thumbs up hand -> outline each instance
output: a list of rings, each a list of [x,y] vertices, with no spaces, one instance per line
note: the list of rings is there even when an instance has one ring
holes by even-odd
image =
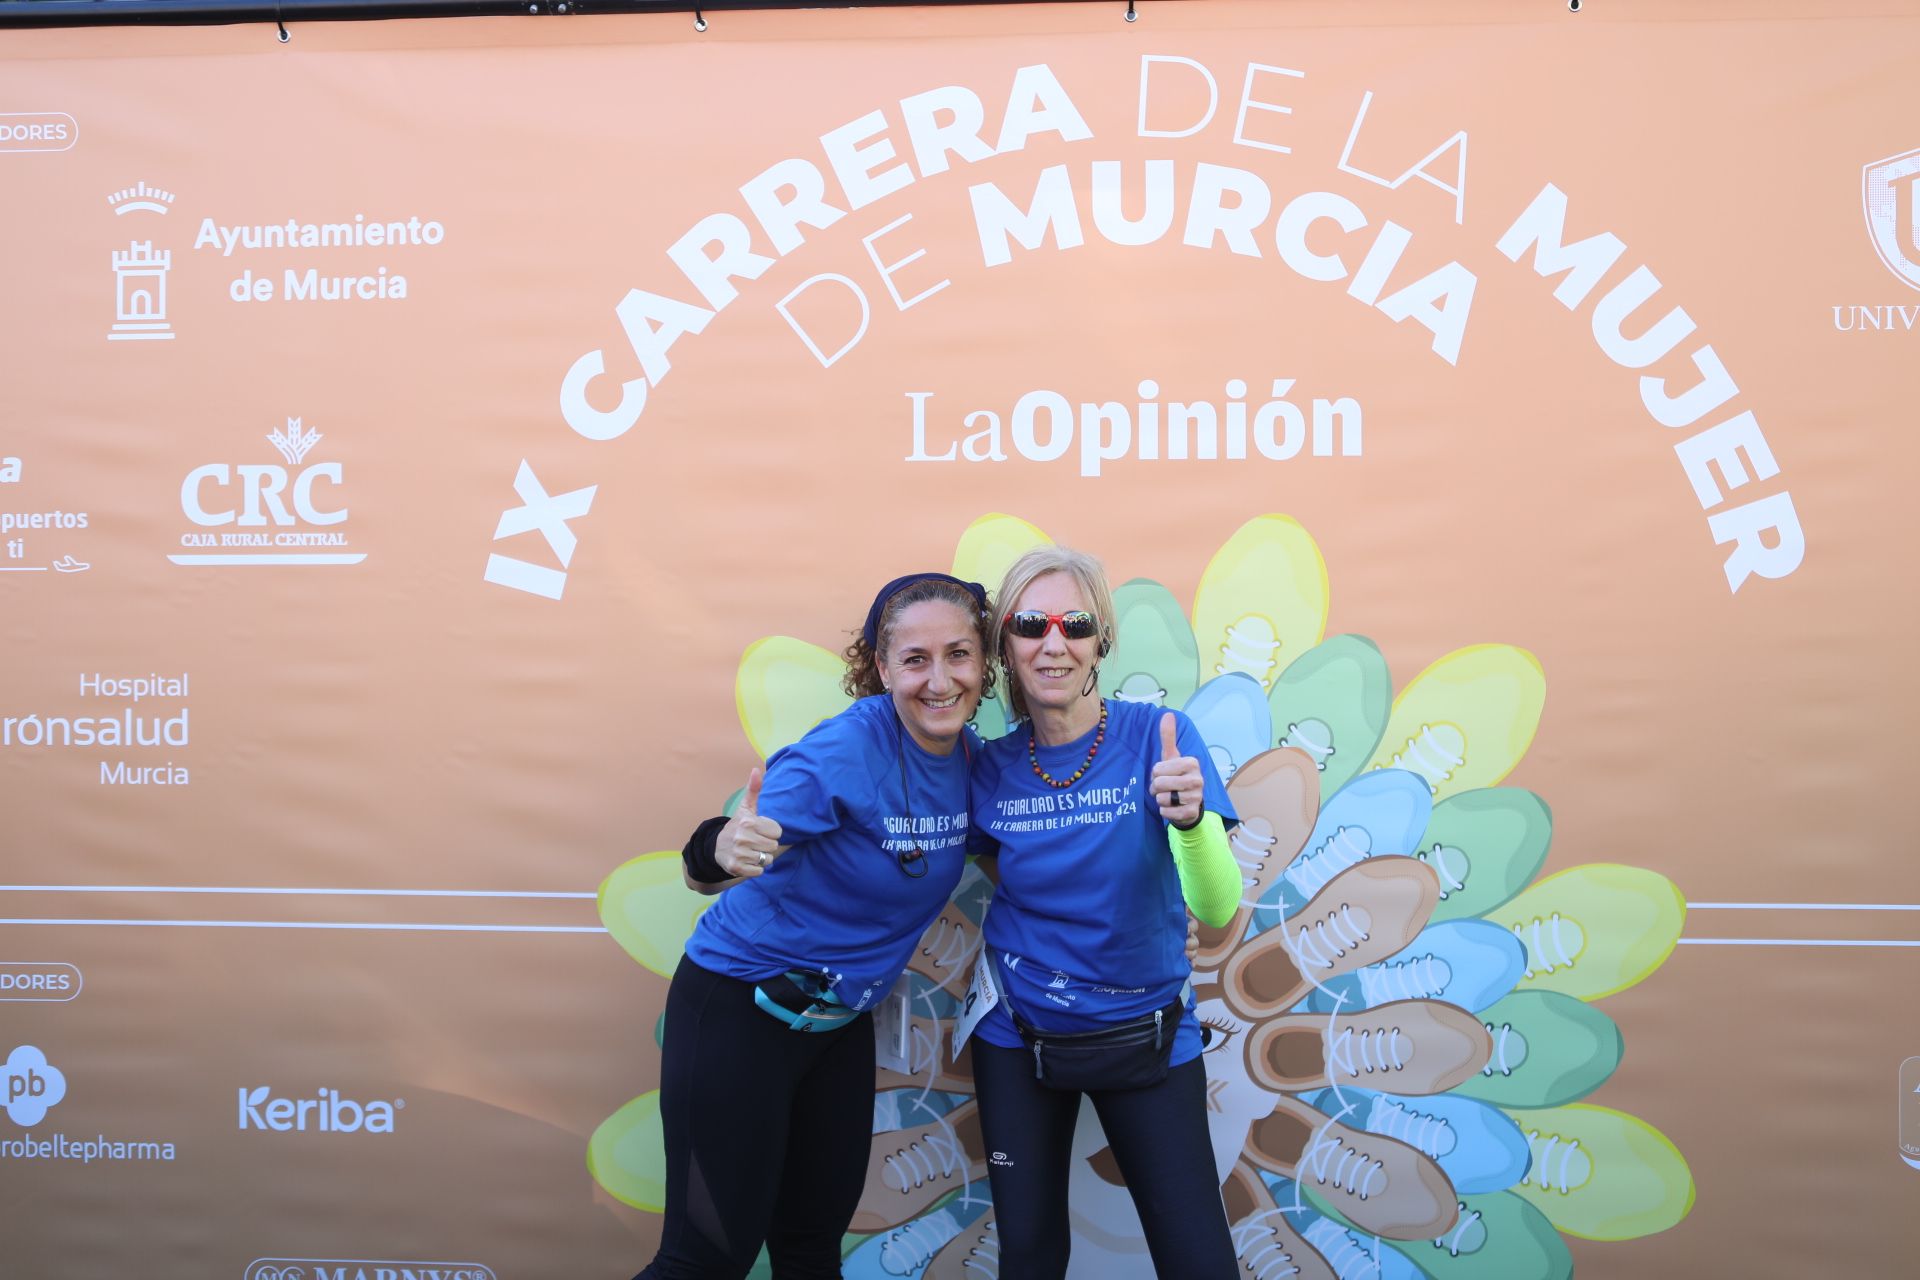
[[[734,816],[721,831],[716,843],[716,860],[722,869],[740,879],[760,876],[786,848],[780,844],[781,828],[777,820],[759,815],[757,806],[764,774],[757,765],[750,772],[745,792]]]
[[[1164,820],[1184,829],[1198,822],[1203,813],[1204,783],[1199,760],[1183,754],[1178,744],[1175,715],[1169,712],[1162,716],[1160,723],[1161,759],[1153,767],[1150,780],[1152,795]]]

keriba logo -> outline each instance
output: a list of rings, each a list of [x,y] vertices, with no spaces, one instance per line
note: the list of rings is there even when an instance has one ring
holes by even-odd
[[[237,1092],[237,1118],[239,1130],[257,1129],[281,1132],[394,1133],[395,1113],[406,1105],[404,1099],[361,1101],[343,1097],[338,1091],[322,1087],[311,1097],[275,1097],[270,1086],[240,1087]]]

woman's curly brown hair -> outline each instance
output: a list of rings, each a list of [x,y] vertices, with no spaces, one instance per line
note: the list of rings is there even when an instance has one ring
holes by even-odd
[[[878,654],[858,633],[842,655],[847,667],[840,687],[851,697],[859,698],[884,692],[876,658],[883,659],[891,645],[894,628],[901,613],[913,605],[931,600],[953,604],[967,614],[974,627],[981,670],[980,699],[993,696],[997,666],[992,657],[993,613],[962,586],[935,579],[924,579],[912,583],[893,594],[884,605],[877,628]]]

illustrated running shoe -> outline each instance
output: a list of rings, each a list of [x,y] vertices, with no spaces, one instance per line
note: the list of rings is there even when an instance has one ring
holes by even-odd
[[[1223,780],[1230,780],[1241,764],[1273,746],[1271,715],[1264,690],[1253,678],[1239,672],[1231,672],[1208,679],[1183,708],[1206,742],[1216,770]]]
[[[1304,1218],[1303,1239],[1326,1259],[1341,1280],[1421,1280],[1421,1273],[1408,1257],[1396,1252],[1391,1242],[1370,1235],[1365,1238],[1330,1216],[1310,1209],[1295,1218]]]
[[[1423,780],[1403,770],[1381,770],[1359,776],[1326,800],[1299,855],[1285,870],[1278,900],[1284,915],[1295,913],[1341,871],[1371,856],[1414,854],[1432,811],[1432,802]]]
[[[1555,991],[1590,1001],[1630,987],[1655,971],[1675,948],[1687,915],[1684,897],[1670,879],[1652,870],[1616,864],[1587,864],[1556,873],[1525,890],[1489,916],[1509,928],[1526,947],[1527,965],[1521,989]]]
[[[616,942],[635,960],[659,976],[672,977],[699,916],[716,900],[687,891],[683,880],[681,855],[676,851],[658,851],[632,858],[610,873],[597,889],[597,907],[602,922]]]
[[[590,1137],[586,1161],[591,1177],[612,1196],[630,1206],[652,1213],[665,1212],[666,1178],[663,1131],[659,1103],[659,1091],[653,1090],[634,1098],[603,1120]]]
[[[1200,949],[1194,968],[1215,969],[1243,937],[1255,903],[1262,898],[1305,841],[1319,807],[1319,778],[1310,758],[1294,750],[1278,749],[1264,752],[1244,762],[1227,785],[1227,793],[1241,821],[1228,833],[1229,850],[1241,869],[1243,889],[1240,908],[1226,925],[1215,929],[1201,923],[1198,934]]]
[[[1555,1108],[1588,1095],[1611,1076],[1622,1059],[1623,1043],[1619,1028],[1607,1013],[1576,999],[1555,992],[1517,991],[1485,1009],[1479,1015],[1492,1040],[1491,1056],[1480,1074],[1457,1086],[1455,1093],[1507,1108]]]
[[[1101,667],[1101,692],[1122,701],[1144,702],[1165,707],[1184,707],[1200,684],[1200,662],[1191,628],[1181,606],[1162,584],[1148,579],[1133,579],[1113,591],[1117,640]]]
[[[1241,1016],[1259,1019],[1281,1014],[1300,1001],[1314,986],[1399,952],[1418,935],[1439,895],[1432,870],[1410,857],[1373,857],[1337,875],[1299,912],[1233,950],[1221,974],[1222,993],[1227,1003]]]
[[[1284,515],[1270,514],[1251,519],[1238,529],[1211,559],[1196,590],[1193,627],[1203,679],[1238,671],[1257,680],[1265,692],[1288,665],[1322,640],[1329,596],[1325,563],[1314,540],[1298,522]]]
[[[1242,1274],[1250,1280],[1338,1280],[1338,1273],[1314,1250],[1306,1244],[1278,1207],[1261,1173],[1242,1162],[1236,1162],[1222,1189],[1232,1240]]]
[[[1486,788],[1458,793],[1435,806],[1415,856],[1433,867],[1441,883],[1441,901],[1434,914],[1435,922],[1484,916],[1522,890],[1538,872],[1548,853],[1552,823],[1548,806],[1534,793],[1518,788]]]
[[[817,724],[847,708],[851,700],[840,687],[845,665],[839,656],[815,645],[785,635],[756,639],[743,653],[736,673],[735,695],[738,718],[754,750],[762,760],[797,740]]]
[[[1328,1089],[1304,1095],[1302,1100],[1349,1125],[1403,1141],[1435,1159],[1461,1196],[1499,1191],[1513,1185],[1526,1173],[1530,1158],[1530,1146],[1516,1123],[1495,1106],[1455,1095],[1401,1097],[1349,1085],[1337,1091]]]
[[[1561,1232],[1592,1240],[1633,1239],[1667,1230],[1685,1218],[1695,1199],[1694,1183],[1684,1157],[1664,1135],[1634,1115],[1588,1104],[1574,1104],[1553,1109],[1512,1112],[1532,1147],[1532,1165],[1527,1176],[1512,1190],[1538,1208]]]
[[[847,1255],[841,1267],[845,1280],[893,1280],[917,1275],[952,1242],[978,1227],[984,1216],[990,1227],[991,1204],[982,1187],[973,1195],[953,1195],[939,1207],[886,1232],[870,1237]]]
[[[1000,1268],[1000,1254],[995,1217],[990,1207],[986,1212],[957,1234],[939,1250],[927,1266],[924,1280],[997,1280]]]
[[[1392,698],[1391,676],[1384,656],[1370,640],[1355,634],[1330,637],[1294,660],[1274,684],[1269,700],[1280,744],[1308,751],[1322,774],[1322,789],[1330,795],[1355,776],[1372,757],[1388,719]]]
[[[1261,1169],[1298,1181],[1306,1192],[1318,1196],[1361,1230],[1392,1239],[1421,1239],[1439,1236],[1454,1226],[1459,1206],[1447,1176],[1431,1158],[1397,1140],[1347,1127],[1295,1098],[1281,1097],[1270,1114],[1252,1124],[1244,1157]]]
[[[1525,970],[1525,951],[1508,930],[1485,920],[1457,920],[1427,926],[1407,947],[1386,960],[1371,964],[1343,977],[1328,979],[1307,998],[1306,1009],[1318,1012],[1349,1012],[1396,1000],[1437,998],[1470,1010],[1486,1007],[1513,990]]]
[[[1570,1280],[1574,1273],[1573,1260],[1564,1240],[1542,1213],[1521,1197],[1508,1191],[1483,1195],[1463,1195],[1460,1221],[1453,1230],[1426,1244],[1390,1241],[1390,1245],[1415,1261],[1432,1280],[1483,1280],[1487,1277],[1524,1276],[1534,1280]]]
[[[996,589],[1008,569],[1020,556],[1037,547],[1051,545],[1052,541],[1042,530],[1022,518],[1002,513],[989,513],[974,520],[962,533],[957,543],[953,564],[953,574],[963,580],[985,584],[989,590]]]
[[[1544,673],[1533,654],[1508,645],[1477,645],[1443,656],[1409,683],[1396,701],[1370,766],[1374,768],[1405,768],[1423,776],[1437,801],[1466,790],[1490,786],[1505,777],[1518,764],[1533,739],[1544,704],[1546,689]]]
[[[984,1182],[987,1171],[976,1103],[968,1102],[929,1123],[886,1131],[874,1136],[865,1187],[849,1229],[863,1233],[877,1233],[903,1224],[952,1191]]]
[[[1488,1059],[1492,1044],[1486,1029],[1473,1014],[1449,1004],[1411,999],[1352,1014],[1291,1014],[1259,1023],[1245,1039],[1249,1078],[1274,1093],[1297,1093],[1330,1085],[1348,1086],[1360,1083],[1402,1095],[1425,1095],[1445,1092],[1478,1072]],[[1373,1129],[1419,1146],[1403,1133]]]

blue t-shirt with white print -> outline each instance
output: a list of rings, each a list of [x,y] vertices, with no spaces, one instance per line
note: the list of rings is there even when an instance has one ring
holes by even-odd
[[[1032,1027],[1065,1033],[1090,1031],[1150,1014],[1170,1003],[1188,980],[1186,909],[1166,831],[1151,792],[1151,769],[1161,758],[1160,724],[1165,708],[1109,699],[1107,733],[1085,776],[1068,788],[1054,789],[1034,773],[1028,754],[1031,726],[1024,725],[982,749],[973,781],[973,847],[983,853],[998,845],[999,882],[983,926],[984,948],[1003,999],[979,1023],[974,1033],[995,1046],[1020,1047],[1021,1041],[1007,1011],[1008,1000]],[[1179,749],[1200,761],[1206,809],[1231,822],[1236,817],[1199,731],[1183,713],[1175,712]],[[1039,765],[1055,778],[1067,778],[1082,765],[1097,729],[1070,743],[1036,748]],[[1199,1029],[1190,1009],[1176,1036],[1172,1060],[1177,1065],[1198,1056],[1201,1048]]]
[[[866,1009],[891,988],[911,957],[912,949],[958,882],[968,848],[968,759],[980,752],[971,730],[947,757],[922,749],[901,724],[888,696],[862,698],[768,760],[757,811],[779,823],[787,850],[763,874],[730,887],[700,919],[685,948],[688,958],[712,971],[752,983],[794,969],[824,974],[838,998],[852,1009]],[[898,853],[921,849],[926,875],[912,877],[899,866]]]

